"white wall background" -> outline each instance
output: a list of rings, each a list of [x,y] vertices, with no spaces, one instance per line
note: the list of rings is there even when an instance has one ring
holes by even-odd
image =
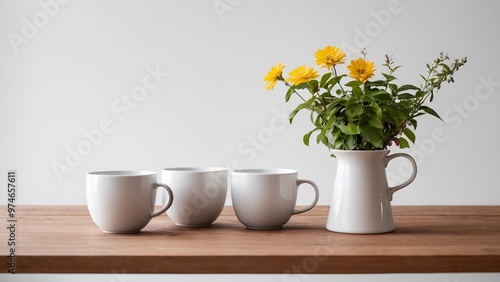
[[[412,154],[419,164],[419,173],[413,184],[395,195],[394,205],[500,205],[500,190],[497,183],[500,153],[495,148],[500,134],[498,128],[500,93],[499,48],[500,4],[496,1],[425,1],[397,0],[360,1],[246,1],[242,0],[128,1],[58,1],[52,0],[24,1],[0,0],[0,171],[17,170],[19,182],[17,204],[85,204],[85,173],[94,170],[137,169],[158,171],[169,166],[225,166],[231,168],[279,167],[298,169],[300,177],[314,180],[320,187],[321,196],[319,204],[329,205],[336,164],[324,148],[315,144],[307,147],[302,144],[302,135],[311,128],[304,112],[291,126],[284,120],[297,101],[284,105],[285,87],[279,86],[270,92],[264,90],[262,79],[272,65],[280,61],[287,65],[286,73],[300,64],[314,65],[314,51],[328,45],[341,45],[348,51],[365,47],[380,71],[384,54],[393,54],[397,64],[403,65],[397,75],[400,83],[420,84],[419,75],[426,73],[425,63],[431,62],[441,51],[447,51],[451,57],[468,57],[470,62],[455,76],[456,84],[444,85],[432,105],[445,119],[445,123],[430,117],[420,118],[416,145],[404,152]],[[403,179],[407,173],[403,163],[393,163],[388,169],[391,184]],[[467,275],[432,276],[435,281],[469,281]],[[303,189],[298,200],[299,204],[311,202],[312,194]],[[498,281],[499,277],[485,275],[483,281]],[[7,193],[0,193],[0,203],[6,203]],[[318,281],[337,276],[315,276]],[[273,280],[281,280],[280,276],[263,276]],[[137,92],[141,86],[147,86],[147,92]]]

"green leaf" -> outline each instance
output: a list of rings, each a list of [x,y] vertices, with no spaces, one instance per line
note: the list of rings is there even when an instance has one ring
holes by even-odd
[[[387,85],[387,81],[379,80],[375,80],[377,81],[367,81],[366,84],[367,87],[373,87],[380,86],[385,87]]]
[[[316,140],[317,144],[318,144],[324,140],[327,139],[326,136],[326,128],[322,128],[320,132],[317,136]]]
[[[304,109],[310,108],[309,107],[309,106],[307,102],[301,104],[289,114],[289,121],[291,124],[296,114],[300,111]]]
[[[325,125],[325,128],[329,129],[330,128],[333,126],[335,121],[336,121],[336,117],[335,115],[331,115],[329,119]]]
[[[386,91],[382,90],[377,90],[375,91],[370,91],[370,92],[366,94],[369,95],[374,99],[381,102],[387,102],[392,100],[392,96]]]
[[[392,118],[398,123],[407,119],[408,118],[403,109],[402,108],[395,105],[385,105],[383,108],[386,114],[390,116]]]
[[[346,113],[348,117],[352,119],[353,118],[360,116],[363,112],[363,105],[357,101],[359,100],[354,97],[352,97],[347,101],[346,108]]]
[[[345,86],[353,88],[359,87],[363,84],[362,83],[361,81],[353,80],[345,84]]]
[[[420,108],[420,109],[429,114],[434,116],[443,121],[441,117],[431,108],[427,106],[422,105]]]
[[[383,116],[382,110],[379,106],[378,104],[374,103],[370,105],[370,108],[375,115],[378,120],[382,120]]]
[[[348,137],[346,141],[347,150],[352,150],[356,148],[356,141],[357,139],[355,135],[348,135]]]
[[[361,100],[362,103],[365,103],[372,104],[370,103],[375,102],[374,98],[368,95],[362,95]]]
[[[344,148],[345,142],[344,143],[343,133],[342,135],[340,131],[339,133],[339,137],[336,139],[335,140],[334,147],[337,149],[346,149]]]
[[[295,92],[293,87],[290,87],[285,96],[285,102],[288,102],[292,94]]]
[[[312,96],[312,97],[308,99],[305,103],[306,103],[311,106],[316,99],[316,96]]]
[[[344,99],[335,98],[327,105],[327,109],[328,111],[333,110],[336,106],[340,105],[342,107],[346,105],[347,101]]]
[[[405,128],[404,127],[403,132],[408,139],[413,143],[415,143],[416,137],[414,133],[408,128]]]
[[[313,132],[319,130],[319,128],[316,128],[310,131],[306,134],[303,137],[303,143],[308,146],[309,146],[310,137]]]
[[[383,137],[383,131],[382,129],[371,126],[370,121],[366,119],[362,119],[359,125],[360,133],[363,138],[370,143],[376,148],[380,148],[382,147]]]
[[[341,75],[339,76],[335,76],[329,80],[326,84],[328,87],[332,87],[336,84],[339,83],[342,78],[346,76],[347,75]],[[341,91],[339,88],[338,91]]]
[[[408,148],[410,148],[410,146],[408,142],[405,138],[401,137],[400,139],[399,137],[400,147],[401,149]]]
[[[367,119],[370,125],[371,126],[375,128],[382,129],[383,129],[382,119],[380,117],[380,119],[373,113],[371,114],[366,115],[366,119]]]
[[[310,80],[310,81],[306,83],[309,85],[309,88],[308,88],[311,94],[313,94],[319,91],[319,87],[318,86],[319,84],[317,80]]]
[[[343,123],[338,126],[344,134],[351,135],[356,135],[360,133],[359,127],[355,124],[353,122],[349,122],[347,125],[343,124]]]
[[[391,91],[392,95],[396,95],[397,93],[397,88],[398,88],[396,84],[389,84],[389,87]]]
[[[320,94],[320,97],[324,99],[328,99],[332,100],[333,98],[329,90],[326,91]]]
[[[394,125],[399,125],[399,122],[395,120],[395,119],[390,116],[386,114],[382,116],[384,117],[382,118],[383,122],[388,123]]]
[[[308,82],[303,82],[305,83],[301,83],[297,85],[293,86],[293,88],[298,89],[308,89],[310,88],[310,84],[309,86]]]
[[[445,72],[449,72],[447,73],[451,72],[451,70],[448,65],[444,64],[446,63],[441,63],[440,66],[444,69],[447,71]]]
[[[363,90],[359,87],[353,87],[352,90],[353,97],[354,96],[357,98],[361,98],[361,97],[363,94]]]
[[[325,84],[331,76],[333,74],[329,72],[329,73],[324,74],[321,78],[320,83],[320,87],[322,87],[322,89],[325,85]]]
[[[339,137],[340,137],[341,133],[340,131],[337,131],[334,135],[333,132],[329,132],[331,133],[327,135],[326,134],[327,138],[329,144],[334,146],[334,150],[336,148],[335,145],[336,142]]]
[[[415,95],[408,93],[401,93],[403,94],[398,94],[397,98],[398,96],[398,98],[403,100],[406,99],[414,99],[415,97]]]
[[[391,81],[397,79],[393,76],[388,74],[382,73],[383,75],[387,80],[387,81]]]
[[[413,85],[403,85],[398,88],[398,92],[410,90],[415,90],[417,91],[421,89]]]
[[[323,124],[323,120],[322,116],[318,115],[317,117],[316,115],[316,118],[313,123],[315,125],[318,127],[319,127]],[[312,115],[315,112],[311,112]],[[311,118],[313,117],[311,114]]]
[[[348,125],[349,130],[354,134],[359,134],[359,129],[358,125],[354,124],[353,122],[349,122]]]
[[[417,127],[417,123],[418,125],[417,120],[413,119],[412,120],[411,118],[410,122],[414,129],[418,128]]]

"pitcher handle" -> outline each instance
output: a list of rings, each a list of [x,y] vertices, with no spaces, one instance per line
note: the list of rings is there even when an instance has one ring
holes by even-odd
[[[413,169],[413,170],[412,174],[408,180],[396,186],[388,188],[388,197],[391,202],[393,198],[393,194],[397,191],[407,186],[412,182],[413,182],[416,176],[417,172],[417,165],[414,159],[409,155],[405,153],[395,153],[397,154],[393,154],[386,157],[385,165],[387,168],[387,164],[393,159],[399,157],[403,157],[407,159],[411,162]]]

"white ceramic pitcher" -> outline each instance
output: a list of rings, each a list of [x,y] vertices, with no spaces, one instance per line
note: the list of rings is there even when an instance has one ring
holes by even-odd
[[[415,179],[417,171],[416,161],[409,155],[404,153],[398,153],[390,155],[388,150],[361,151],[337,150],[331,150],[337,161],[337,169],[332,200],[329,212],[326,228],[331,231],[344,233],[367,234],[391,232],[395,229],[391,205],[392,196],[397,191],[407,186]],[[389,161],[398,157],[403,157],[409,160],[413,167],[413,172],[409,179],[403,183],[394,187],[389,187],[385,170]]]

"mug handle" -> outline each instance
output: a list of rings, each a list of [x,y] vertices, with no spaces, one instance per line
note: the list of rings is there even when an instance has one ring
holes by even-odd
[[[173,200],[173,194],[171,190],[167,185],[158,183],[155,183],[155,190],[159,187],[161,187],[165,189],[168,193],[169,195],[169,199],[168,203],[163,206],[162,209],[157,212],[153,212],[150,216],[151,216],[151,218],[158,216],[162,214],[168,210],[172,204]]]
[[[388,197],[391,202],[393,198],[393,194],[397,191],[405,187],[415,180],[413,179],[415,179],[417,172],[417,165],[414,159],[409,155],[405,153],[397,153],[386,157],[385,163],[385,167],[387,167],[387,164],[393,159],[399,157],[403,157],[407,159],[411,162],[413,169],[413,170],[412,174],[408,180],[396,186],[392,187],[388,187]]]
[[[307,207],[303,209],[299,210],[295,208],[294,209],[292,214],[297,214],[302,213],[308,211],[314,207],[317,203],[319,199],[319,190],[316,184],[310,180],[308,180],[298,179],[296,183],[297,187],[298,188],[301,184],[305,184],[305,183],[309,184],[314,188],[315,192],[315,198],[312,204]]]

